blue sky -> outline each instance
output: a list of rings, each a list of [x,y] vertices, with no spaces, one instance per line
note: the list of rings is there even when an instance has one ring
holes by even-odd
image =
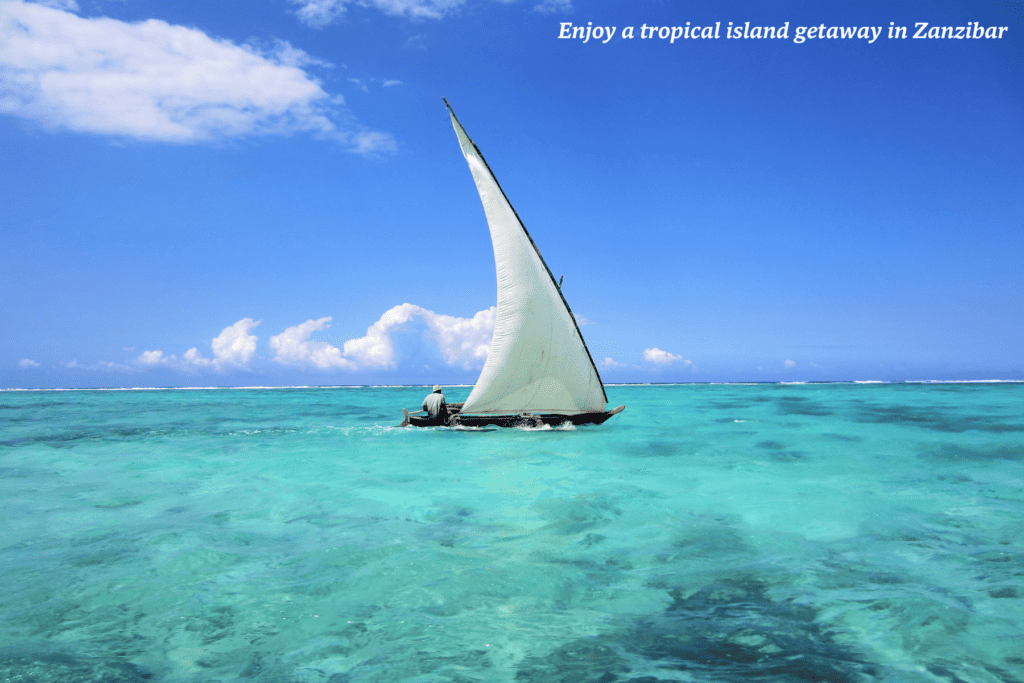
[[[1024,15],[1013,3],[656,2],[636,4],[575,0],[282,0],[239,4],[58,0],[42,3],[0,1],[0,321],[0,388],[474,382],[486,353],[495,300],[493,259],[483,211],[440,98],[446,95],[495,172],[565,291],[605,382],[923,379],[1024,379]],[[888,39],[889,22],[915,33],[916,25],[1008,27],[1001,39]],[[792,39],[803,26],[883,27],[879,39]],[[641,26],[721,26],[718,39],[641,39]],[[558,39],[563,22],[617,27],[609,42]],[[788,39],[725,39],[728,23],[788,27]]]

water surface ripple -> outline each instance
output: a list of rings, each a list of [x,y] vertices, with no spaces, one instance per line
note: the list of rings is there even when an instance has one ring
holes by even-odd
[[[424,388],[0,392],[0,681],[376,683],[410,682],[621,683],[765,681],[1024,683],[1021,637],[1024,612],[1024,384],[611,386],[606,393],[627,410],[600,428],[476,431],[395,429],[403,407],[418,407]],[[452,388],[448,400],[463,399],[469,388]]]

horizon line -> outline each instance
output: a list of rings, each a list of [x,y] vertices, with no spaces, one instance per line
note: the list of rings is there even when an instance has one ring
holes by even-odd
[[[213,390],[270,390],[293,389],[348,389],[371,388],[410,388],[419,387],[430,388],[433,384],[409,384],[316,385],[263,385],[241,386],[195,386],[117,387],[44,387],[30,388],[14,387],[0,388],[0,392],[49,392],[72,391],[190,391]],[[919,380],[812,380],[800,381],[788,380],[766,381],[748,380],[726,381],[661,382],[632,382],[606,383],[605,386],[679,386],[702,385],[806,385],[856,384],[856,385],[879,384],[1024,384],[1024,379],[989,379],[961,380],[921,379]],[[455,388],[473,387],[473,384],[448,384],[440,386]]]

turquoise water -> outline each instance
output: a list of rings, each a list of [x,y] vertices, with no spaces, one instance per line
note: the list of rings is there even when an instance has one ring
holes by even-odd
[[[134,391],[0,392],[0,681],[526,682],[795,681],[1024,682],[1024,384],[608,386],[611,405],[627,404],[626,411],[599,428],[477,431],[395,429],[403,407],[419,407],[425,388],[235,389]],[[462,400],[470,388],[452,388],[448,400]]]

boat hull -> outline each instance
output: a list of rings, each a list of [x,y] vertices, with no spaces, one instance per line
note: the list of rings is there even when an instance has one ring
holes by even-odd
[[[497,415],[464,415],[455,410],[446,420],[425,416],[408,416],[401,426],[430,427],[444,426],[457,427],[472,427],[495,426],[510,428],[525,427],[538,427],[543,425],[558,426],[568,422],[574,425],[601,424],[626,408],[622,405],[610,411],[574,414],[532,413]]]

